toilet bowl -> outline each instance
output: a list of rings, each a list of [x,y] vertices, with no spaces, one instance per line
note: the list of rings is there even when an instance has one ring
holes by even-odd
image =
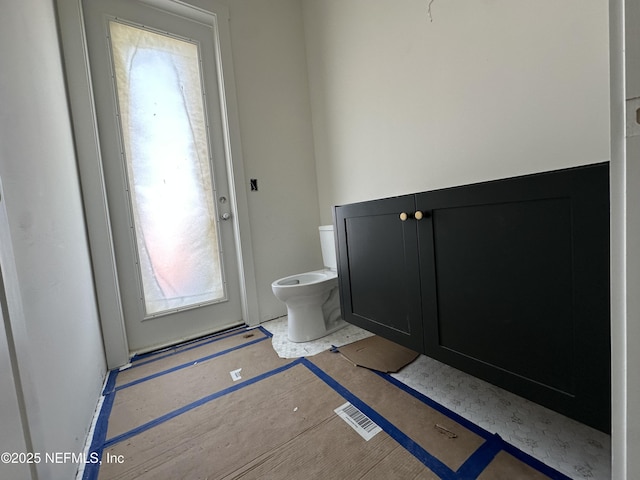
[[[288,316],[288,337],[291,342],[304,342],[317,339],[334,332],[347,325],[340,315],[337,268],[333,232],[333,225],[319,227],[323,259],[325,265],[325,269],[288,276],[272,282],[272,291],[277,298],[286,304]]]

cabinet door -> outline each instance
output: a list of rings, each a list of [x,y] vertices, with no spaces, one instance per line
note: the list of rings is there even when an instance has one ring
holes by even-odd
[[[427,218],[417,223],[419,236],[425,343],[426,354],[602,430],[609,429],[610,393],[608,164],[592,166],[423,193],[417,196],[417,208],[428,212]]]
[[[406,196],[335,207],[335,218],[338,247],[338,268],[342,313],[344,320],[419,352],[423,351],[423,338],[420,305],[419,268],[416,232],[416,222],[411,217],[415,209],[415,196]],[[410,217],[404,222],[399,218],[403,211]]]

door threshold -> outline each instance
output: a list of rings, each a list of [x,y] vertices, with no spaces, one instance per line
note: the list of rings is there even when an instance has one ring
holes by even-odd
[[[247,326],[243,320],[238,322],[234,322],[227,325],[203,332],[201,332],[157,345],[147,347],[134,351],[130,351],[130,359],[135,357],[138,358],[141,356],[160,352],[164,350],[168,350],[177,346],[199,341],[209,336],[222,333],[230,332],[238,329],[247,328]]]

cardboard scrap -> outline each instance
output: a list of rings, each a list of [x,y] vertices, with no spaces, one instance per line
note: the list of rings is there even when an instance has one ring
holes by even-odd
[[[419,353],[397,344],[382,337],[375,335],[341,347],[340,346],[339,352],[355,365],[378,371],[385,373],[394,373],[413,361],[419,356]]]

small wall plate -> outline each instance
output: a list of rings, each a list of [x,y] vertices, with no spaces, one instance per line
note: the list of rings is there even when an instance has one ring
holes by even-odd
[[[626,100],[626,136],[631,137],[640,135],[640,97],[635,98]]]

